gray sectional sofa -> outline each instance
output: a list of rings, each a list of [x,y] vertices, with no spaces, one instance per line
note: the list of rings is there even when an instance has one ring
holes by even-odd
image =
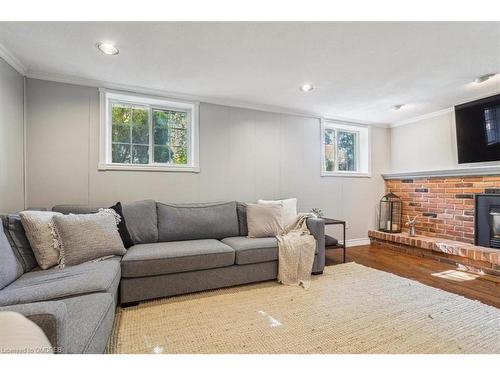
[[[0,311],[15,311],[21,313],[40,326],[57,352],[66,353],[103,353],[105,349],[113,324],[116,305],[118,301],[119,286],[121,274],[120,258],[116,257],[98,262],[89,262],[61,269],[57,268],[42,270],[38,267],[25,235],[18,215],[2,215],[3,231],[0,235],[0,257],[2,261],[7,258],[12,259],[19,272],[15,280],[0,290]]]
[[[144,300],[267,280],[276,279],[278,270],[278,247],[276,238],[247,238],[245,205],[235,202],[225,202],[183,205],[158,203],[151,200],[123,204],[123,215],[134,244],[122,258],[118,257],[59,269],[40,270],[37,266],[18,215],[3,215],[2,220],[5,234],[9,245],[0,249],[1,254],[11,251],[15,256],[17,279],[0,290],[0,310],[19,311],[42,327],[53,345],[65,353],[103,353],[111,332],[116,304],[120,302],[125,307]],[[324,223],[322,219],[309,218],[306,223],[317,242],[313,273],[317,274],[323,271],[325,259],[324,232]],[[95,213],[96,207],[60,205],[53,207],[54,211],[65,213]]]

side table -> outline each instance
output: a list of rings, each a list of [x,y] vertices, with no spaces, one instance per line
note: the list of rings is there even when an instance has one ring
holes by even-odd
[[[329,218],[321,218],[325,221],[325,225],[342,225],[343,229],[343,233],[342,244],[338,244],[332,247],[335,248],[342,248],[343,250],[343,263],[345,263],[346,257],[346,222],[342,220],[335,219]]]

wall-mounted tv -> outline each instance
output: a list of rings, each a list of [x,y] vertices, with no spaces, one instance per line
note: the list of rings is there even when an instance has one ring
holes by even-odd
[[[500,161],[500,94],[468,103],[456,106],[455,112],[458,158],[458,163],[470,163],[479,162]]]

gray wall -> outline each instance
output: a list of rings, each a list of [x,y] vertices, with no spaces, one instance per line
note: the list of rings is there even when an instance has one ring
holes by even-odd
[[[23,90],[23,77],[2,59],[0,57],[0,212],[8,213],[18,211],[24,209],[24,161],[23,157],[24,153],[23,144],[23,103],[24,99]]]
[[[358,178],[320,177],[320,138],[319,121],[315,119],[221,106],[202,103],[200,107],[200,173],[121,171],[97,171],[99,119],[98,90],[93,88],[29,79],[27,83],[28,117],[27,130],[28,159],[27,163],[28,205],[32,207],[50,207],[55,204],[68,203],[109,205],[119,201],[129,201],[150,198],[166,202],[187,202],[229,200],[254,201],[259,198],[298,197],[300,211],[320,206],[328,216],[347,219],[350,224],[349,239],[367,238],[367,229],[374,226],[376,205],[384,190],[381,172],[387,172],[389,165],[389,133],[387,129],[373,128],[372,170],[374,178]]]
[[[411,123],[400,126],[391,128],[391,172],[411,172],[441,170],[450,170],[472,166],[489,166],[500,165],[500,162],[494,162],[478,163],[462,165],[458,164],[455,121],[454,111],[453,108],[446,112],[437,114]]]
[[[453,169],[458,167],[456,148],[456,143],[454,113],[452,110],[448,112],[397,127],[391,128],[391,172],[408,172]]]

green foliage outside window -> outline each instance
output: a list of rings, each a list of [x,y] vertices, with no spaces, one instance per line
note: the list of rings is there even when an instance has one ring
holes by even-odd
[[[338,169],[341,171],[355,171],[356,169],[355,151],[356,147],[355,143],[356,141],[356,134],[351,132],[338,131],[338,157]]]
[[[187,143],[188,137],[188,131],[187,127],[188,115],[186,112],[178,111],[154,109],[153,114],[154,152],[154,163],[165,163],[185,165],[188,161]]]
[[[113,163],[118,163],[147,164],[149,160],[149,130],[148,119],[149,113],[147,108],[114,103],[111,110],[112,120],[112,159]]]
[[[327,172],[342,171],[357,171],[356,151],[357,133],[347,131],[339,130],[332,128],[326,128],[324,135],[324,151],[325,169]]]
[[[112,162],[128,164],[150,164],[149,152],[150,142],[149,118],[150,108],[119,103],[113,103],[111,109],[112,131]],[[188,113],[183,111],[152,109],[153,143],[152,163],[158,163],[184,165],[188,164]]]
[[[325,129],[325,147],[324,151],[325,155],[325,167],[326,171],[335,171],[335,156],[336,144],[335,129]]]

